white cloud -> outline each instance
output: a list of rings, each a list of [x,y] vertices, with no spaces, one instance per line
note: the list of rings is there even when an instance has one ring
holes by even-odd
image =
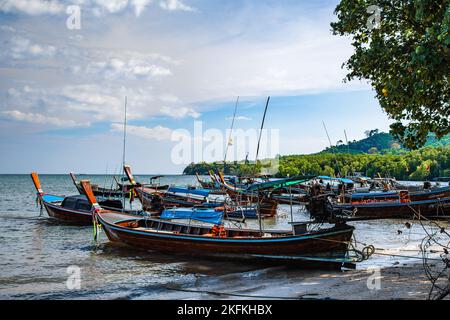
[[[7,32],[11,32],[12,33],[16,32],[16,29],[8,25],[0,25],[0,30]]]
[[[172,74],[171,70],[165,67],[150,63],[137,59],[132,59],[125,61],[118,58],[112,58],[107,61],[93,62],[88,64],[85,71],[90,74],[101,74],[107,79],[118,79],[124,77],[132,79],[141,78],[145,78],[163,76],[168,76]]]
[[[195,119],[199,118],[202,115],[191,108],[175,106],[173,107],[163,106],[160,110],[161,114],[169,116],[173,118],[177,118],[178,119],[187,117],[191,117]]]
[[[99,10],[100,9],[106,10],[110,13],[116,13],[122,11],[128,7],[132,7],[136,16],[139,17],[148,5],[149,6],[154,0],[93,0],[94,8],[99,14],[104,13]],[[159,3],[160,7],[165,10],[172,11],[195,11],[195,9],[187,5],[179,0],[164,0]]]
[[[71,120],[63,119],[56,117],[52,117],[36,113],[25,113],[18,110],[11,110],[7,111],[0,112],[5,118],[15,120],[44,125],[50,125],[58,127],[72,127],[89,126],[90,124],[89,122],[83,123]]]
[[[211,19],[200,19],[194,24],[186,23],[187,19],[177,24],[171,19],[156,18],[151,23],[144,19],[132,19],[125,22],[122,16],[109,16],[100,23],[90,22],[90,31],[82,33],[82,38],[75,41],[71,37],[75,34],[63,35],[53,26],[59,22],[46,20],[36,32],[25,32],[36,18],[17,18],[28,21],[25,29],[17,28],[20,36],[11,41],[0,42],[0,56],[4,51],[8,53],[6,64],[12,69],[16,68],[15,79],[17,84],[25,81],[41,88],[26,94],[19,89],[19,96],[10,95],[10,101],[0,103],[7,110],[18,110],[24,113],[39,113],[79,121],[118,121],[123,118],[123,96],[128,96],[130,119],[147,119],[151,117],[166,116],[177,119],[189,117],[198,118],[204,112],[212,109],[218,104],[203,102],[216,100],[225,101],[236,96],[291,95],[343,89],[342,79],[345,72],[339,67],[351,53],[351,47],[348,42],[329,33],[330,12],[302,12],[297,16],[280,5],[261,5],[250,2],[230,16],[216,11],[198,13]],[[108,1],[77,0],[87,6],[107,6],[105,12],[119,12],[126,2],[128,7],[133,4],[143,10],[152,1]],[[166,8],[180,8],[179,4],[166,2]],[[258,22],[248,18],[255,14],[262,17]],[[7,79],[9,75],[7,70],[3,70],[2,78]],[[46,59],[16,60],[20,58],[38,58]],[[240,115],[236,120],[250,120]]]
[[[138,87],[128,88],[121,86],[89,84],[70,85],[52,88],[35,88],[27,85],[20,88],[8,88],[6,99],[0,102],[5,115],[11,119],[32,122],[33,115],[37,117],[34,123],[44,123],[44,119],[38,115],[44,115],[49,119],[45,119],[47,124],[60,127],[66,127],[85,126],[97,122],[113,122],[122,121],[124,114],[124,100],[127,96],[127,117],[131,120],[152,118],[158,116],[169,116],[176,119],[187,117],[197,118],[201,115],[191,108],[185,107],[168,106],[161,107],[162,103],[154,94],[151,89]]]
[[[4,53],[5,54],[14,59],[44,58],[50,58],[54,56],[56,52],[56,47],[50,45],[46,45],[35,43],[28,39],[20,36],[15,37],[11,38]]]
[[[68,127],[85,126],[94,122],[105,121],[117,121],[123,118],[123,100],[124,94],[122,88],[109,89],[96,85],[69,85],[55,88],[35,88],[28,86],[21,88],[10,88],[6,98],[2,103],[5,114],[10,116],[13,119],[31,122],[35,115],[38,120],[33,121],[36,123],[46,123],[52,126],[63,127]],[[135,112],[130,115],[136,117]],[[44,115],[46,120],[39,116]]]
[[[168,103],[177,103],[181,102],[179,98],[177,96],[170,94],[163,94],[158,97],[160,101]]]
[[[185,4],[180,0],[163,0],[165,1],[160,1],[160,7],[165,10],[172,11],[196,11],[196,9]]]
[[[137,18],[144,12],[147,7],[151,5],[154,0],[73,0],[65,4],[58,0],[0,0],[0,11],[7,13],[20,13],[34,16],[47,14],[52,15],[63,14],[67,5],[73,4],[82,6],[83,10],[92,12],[96,16],[103,16],[106,14],[115,14],[123,12],[129,8],[133,10]],[[197,11],[179,0],[164,0],[159,3],[160,7],[169,11]]]
[[[116,13],[121,11],[127,7],[128,5],[128,0],[93,0],[93,3],[98,6],[106,10],[111,13]]]
[[[0,10],[7,13],[14,12],[14,13],[21,12],[30,15],[35,15],[52,14],[50,15],[59,14],[65,11],[65,7],[59,1],[55,0],[2,0],[0,3]]]
[[[145,9],[153,0],[132,0],[131,2],[132,6],[134,6],[135,15],[138,17],[140,16]]]
[[[208,22],[198,22],[198,26],[189,26],[170,33],[170,38],[153,33],[148,37],[156,38],[163,37],[161,49],[184,62],[172,70],[174,75],[164,83],[165,88],[176,88],[178,97],[186,103],[213,100],[226,100],[236,96],[287,95],[297,95],[337,90],[344,88],[362,88],[358,83],[346,84],[342,82],[346,71],[341,69],[341,64],[352,54],[352,48],[348,39],[331,35],[329,23],[333,19],[332,8],[321,8],[316,11],[305,9],[301,11],[296,5],[284,6],[280,4],[260,5],[256,2],[246,2],[245,6],[232,14],[219,14],[215,12],[201,12],[202,15],[208,15]],[[257,23],[250,17],[261,16]],[[296,11],[289,12],[289,7],[296,7]]]
[[[158,126],[151,128],[143,126],[139,126],[127,125],[127,134],[136,136],[147,139],[154,139],[160,141],[167,140],[171,140],[172,130],[166,127]],[[123,124],[117,123],[113,123],[111,126],[111,131],[116,132],[123,132]]]
[[[245,116],[237,116],[236,115],[235,120],[240,121],[249,121],[253,119]],[[224,120],[231,120],[234,118],[232,117],[228,117]]]
[[[61,61],[60,62],[65,69],[77,75],[77,77],[85,77],[88,82],[94,79],[99,81],[106,80],[116,80],[120,81],[129,80],[151,80],[155,78],[171,76],[173,73],[172,68],[175,68],[181,63],[167,56],[156,53],[152,53],[120,50],[102,49],[97,48],[87,49],[80,46],[83,44],[72,43],[71,46],[62,46],[59,48]]]
[[[53,1],[54,4],[79,3],[82,7],[82,30],[66,30],[65,21],[67,16],[63,10],[35,6],[25,8],[24,3],[45,3],[49,1],[0,1],[0,13],[7,19],[1,23],[11,25],[0,30],[0,117],[11,120],[2,123],[23,129],[17,132],[22,135],[42,129],[62,128],[101,123],[109,128],[110,123],[116,123],[115,130],[121,130],[124,107],[124,97],[128,96],[128,117],[131,121],[152,119],[152,123],[160,116],[175,118],[196,118],[214,108],[220,108],[227,102],[231,112],[236,95],[248,100],[245,107],[250,109],[253,99],[258,107],[263,108],[263,95],[297,95],[342,90],[353,85],[341,84],[345,71],[339,67],[353,52],[348,40],[330,34],[329,23],[332,19],[333,4],[317,2],[306,5],[302,1],[288,3],[272,1],[215,2],[182,0],[185,6],[192,5],[200,9],[197,14],[181,14],[173,17],[170,10],[183,10],[179,2],[158,0],[135,0],[121,1],[67,0]],[[170,129],[132,126],[129,132],[149,138],[168,137]],[[297,151],[295,144],[288,140],[282,149]],[[140,147],[140,158],[145,158],[147,150]],[[54,14],[59,16],[35,17],[39,14]],[[228,128],[229,119],[225,122],[226,113],[221,119]],[[98,16],[91,15],[94,8],[98,8]],[[11,133],[4,129],[3,140]],[[15,42],[7,40],[16,35]],[[243,116],[238,116],[238,120],[246,121]],[[170,143],[155,143],[166,146]],[[298,108],[309,108],[307,104]],[[176,121],[183,125],[186,121]],[[142,17],[135,20],[134,15]]]
[[[200,47],[196,50],[186,54],[184,58],[185,62],[179,69],[173,80],[173,87],[179,88],[178,94],[183,98],[188,100],[219,99],[240,96],[280,95],[300,94],[333,90],[352,86],[341,82],[346,72],[339,67],[351,54],[351,48],[346,42],[328,35],[324,31],[317,33],[312,25],[306,30],[311,30],[311,39],[292,39],[287,43],[281,43],[275,40],[266,44],[252,43],[245,41],[235,43],[227,42]]]

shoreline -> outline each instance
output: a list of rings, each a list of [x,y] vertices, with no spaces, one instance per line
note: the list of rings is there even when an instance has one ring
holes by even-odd
[[[402,264],[402,265],[380,268],[378,273],[374,272],[371,268],[364,270],[326,271],[314,270],[309,271],[301,270],[294,270],[283,267],[276,267],[252,272],[214,277],[206,277],[198,279],[194,284],[187,286],[166,288],[165,293],[160,294],[160,299],[213,300],[242,299],[264,299],[275,300],[279,299],[292,300],[312,299],[351,300],[427,300],[432,283],[426,277],[422,264]],[[144,296],[137,299],[157,298]]]

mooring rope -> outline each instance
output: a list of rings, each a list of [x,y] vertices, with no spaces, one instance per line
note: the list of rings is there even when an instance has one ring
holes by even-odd
[[[450,266],[449,259],[449,247],[450,241],[445,245],[438,242],[435,238],[439,230],[440,234],[444,234],[450,237],[450,234],[440,225],[436,222],[431,220],[424,216],[422,216],[420,212],[409,206],[414,214],[414,218],[417,217],[421,225],[427,236],[422,241],[421,246],[420,244],[422,255],[422,262],[425,273],[432,285],[429,292],[428,297],[429,300],[433,298],[439,300],[443,299],[450,294],[450,277],[448,280],[444,279],[444,283],[446,283],[446,287],[442,287],[436,283],[443,277],[443,276]],[[433,259],[428,257],[427,253],[432,244],[433,243],[443,248],[443,253],[440,254],[441,259]],[[444,263],[444,267],[438,272],[436,276],[433,274],[432,265],[428,265],[428,261],[438,261]],[[423,224],[424,219],[436,227],[438,230],[433,230],[432,234],[430,234]],[[436,216],[439,216],[439,208],[443,214],[443,204],[438,198],[438,205],[436,208]],[[437,291],[434,295],[432,294]]]

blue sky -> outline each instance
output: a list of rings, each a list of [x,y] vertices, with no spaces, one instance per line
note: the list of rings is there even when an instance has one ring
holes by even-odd
[[[193,130],[195,121],[201,121],[204,129],[217,129],[224,132],[230,127],[236,96],[240,97],[235,127],[244,129],[259,128],[266,97],[272,96],[265,128],[279,130],[279,150],[280,154],[311,153],[320,151],[329,144],[321,122],[326,122],[333,143],[344,138],[345,129],[350,140],[363,138],[365,130],[377,128],[387,131],[390,122],[379,106],[370,87],[363,82],[342,83],[345,73],[340,66],[353,53],[349,39],[331,35],[329,26],[337,1],[292,1],[152,0],[51,0],[0,0],[0,151],[0,173],[27,173],[34,170],[44,173],[66,173],[70,171],[85,173],[113,173],[119,170],[122,154],[122,129],[124,97],[128,98],[128,117],[127,160],[138,173],[180,173],[185,165],[174,163],[170,153],[176,144],[172,139],[173,132],[180,129]],[[67,6],[76,4],[81,10],[81,29],[70,30],[66,26]]]

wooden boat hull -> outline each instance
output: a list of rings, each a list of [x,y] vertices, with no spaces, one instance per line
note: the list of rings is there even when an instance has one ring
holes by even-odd
[[[236,208],[235,210],[226,212],[225,217],[230,218],[239,218],[252,219],[256,219],[258,218],[258,214],[256,208]]]
[[[155,190],[146,191],[148,190],[141,188],[137,188],[135,189],[137,196],[141,202],[144,208],[153,208],[155,204],[153,200],[156,193],[161,197],[161,207],[192,207],[200,205],[204,203],[204,201],[198,199],[178,196],[174,195],[166,195],[162,193],[159,193]]]
[[[230,198],[235,202],[240,205],[250,204],[254,203],[258,203],[259,199],[259,213],[264,217],[272,217],[276,216],[279,201],[278,200],[266,197],[260,198],[255,194],[241,193],[226,189],[226,191]]]
[[[432,189],[434,190],[411,193],[410,196],[411,201],[419,201],[436,199],[440,199],[449,198],[450,196],[450,187],[443,187],[445,188]]]
[[[223,195],[227,193],[223,190],[219,188],[213,183],[209,183],[198,180],[200,185],[202,189],[209,190],[210,194]]]
[[[41,203],[46,210],[50,218],[57,220],[64,223],[79,225],[92,225],[92,214],[90,210],[85,210],[69,208],[62,206],[62,201],[52,202],[45,201],[46,194],[41,197]],[[110,204],[109,200],[105,200],[101,205],[101,208],[105,209],[112,210],[118,214],[121,212],[121,208],[116,208],[109,206]],[[131,216],[135,217],[141,215],[140,211],[124,210],[122,214],[126,216]]]
[[[263,217],[275,217],[277,213],[278,203],[278,202],[272,199],[265,198],[262,201],[259,205],[259,214]]]
[[[86,212],[72,210],[66,209],[58,205],[57,205],[43,201],[43,204],[50,218],[56,219],[60,221],[72,224],[83,225],[92,225],[92,216],[91,212],[86,211]]]
[[[375,203],[371,203],[359,205],[333,205],[332,210],[334,214],[343,210],[347,212],[353,212],[353,217],[360,218],[380,219],[399,218],[405,218],[409,219],[416,218],[420,216],[432,219],[437,219],[442,218],[447,220],[450,216],[450,198],[444,198],[446,199],[416,201],[407,203],[391,202]]]
[[[291,203],[294,205],[301,205],[307,202],[307,195],[294,195],[293,193],[292,197],[288,196],[284,196],[272,195],[271,199],[275,200],[278,204],[285,204],[290,205]]]
[[[126,185],[118,183],[117,183],[119,187],[115,189],[111,188],[107,188],[101,187],[98,185],[92,185],[92,190],[95,196],[101,196],[107,198],[120,198],[124,197],[128,198],[130,197],[130,193],[133,189],[133,185]],[[84,192],[80,184],[77,180],[75,174],[71,172],[70,176],[74,185],[77,189],[80,194],[84,196]]]
[[[409,194],[409,198],[411,202],[420,201],[438,199],[442,199],[450,197],[450,187],[445,187],[441,188],[434,189],[427,191],[413,192]],[[380,198],[380,201],[384,201],[388,200],[395,201],[399,199],[399,193],[395,191],[391,192],[385,193],[378,193],[374,192],[372,193],[364,194],[364,200],[371,200],[376,201]],[[351,194],[346,195],[346,203],[351,203],[354,199]],[[355,197],[361,197],[361,195],[355,194]]]
[[[126,198],[130,198],[130,193],[132,189],[125,189],[123,193],[121,189],[114,189],[96,188],[98,189],[93,189],[93,192],[95,196],[99,196],[107,198],[122,198],[123,196]],[[81,187],[77,185],[77,188],[80,194],[84,194],[82,189]]]
[[[111,241],[118,242],[137,248],[168,253],[175,253],[193,256],[216,256],[249,259],[247,258],[261,259],[265,257],[269,259],[279,258],[284,259],[289,257],[328,258],[346,258],[348,243],[351,239],[354,228],[350,226],[345,225],[305,235],[268,238],[222,238],[180,234],[164,231],[146,231],[129,227],[113,223],[109,219],[107,214],[98,214],[98,219],[108,237]],[[175,224],[170,224],[182,228],[187,226]],[[196,228],[191,226],[188,228]]]

